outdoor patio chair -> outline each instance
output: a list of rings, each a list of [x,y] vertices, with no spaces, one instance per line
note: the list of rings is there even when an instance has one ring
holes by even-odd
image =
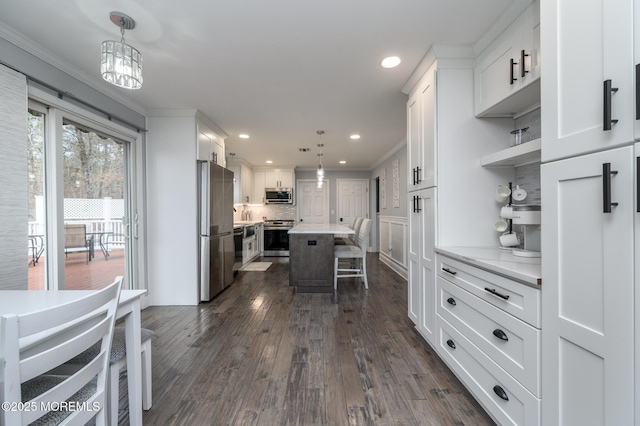
[[[87,251],[87,265],[93,254],[93,238],[87,238],[86,228],[86,224],[64,224],[64,246],[65,256],[71,252],[80,252]]]

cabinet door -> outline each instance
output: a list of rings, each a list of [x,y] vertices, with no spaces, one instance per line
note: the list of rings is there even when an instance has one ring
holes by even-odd
[[[420,252],[421,240],[421,217],[418,211],[419,196],[417,192],[413,192],[408,194],[408,225],[409,229],[408,236],[408,316],[417,327],[420,321],[421,313],[420,305],[421,301],[421,293],[420,260],[421,256]]]
[[[289,171],[282,171],[281,170],[279,179],[280,181],[280,187],[287,188],[293,188],[294,186],[294,173]]]
[[[244,164],[241,164],[240,171],[241,182],[240,183],[240,194],[241,202],[252,203],[254,202],[253,185],[253,176],[252,171],[249,167]]]
[[[541,52],[545,70],[544,83],[542,87],[542,119],[544,123],[542,130],[542,161],[564,158],[617,146],[633,140],[634,119],[633,114],[633,0],[551,0],[541,2],[542,35]],[[605,118],[607,110],[617,123],[611,123],[610,130],[605,130],[611,122]],[[609,79],[613,88],[618,88],[615,92],[605,90],[605,82]],[[610,100],[610,108],[604,107]]]
[[[475,109],[476,115],[480,114],[520,89],[522,82],[519,76],[519,67],[518,63],[522,47],[520,42],[521,30],[518,26],[516,21],[507,28],[480,56],[474,70],[475,90]],[[514,65],[510,64],[513,59]]]
[[[224,151],[224,144],[214,139],[211,143],[212,150],[211,159],[214,163],[224,167],[226,166],[226,163]]]
[[[253,189],[254,196],[252,202],[257,203],[264,203],[265,190],[266,186],[266,173],[263,171],[253,171],[253,180],[254,184]]]
[[[435,69],[430,69],[425,75],[418,89],[409,101],[407,106],[408,128],[407,132],[408,142],[408,155],[409,173],[408,190],[430,187],[435,185],[435,172],[434,168],[435,162]]]
[[[633,243],[634,198],[633,193],[633,147],[625,147],[542,165],[541,178],[544,207],[542,214],[543,232],[542,251],[544,257],[542,275],[542,366],[543,424],[595,424],[612,425],[633,424],[634,380],[632,372],[634,368]],[[618,203],[605,214],[606,184],[609,180],[611,201]],[[613,174],[604,175],[603,164],[610,164]]]
[[[265,188],[276,188],[280,187],[279,183],[280,179],[280,173],[277,171],[268,171],[266,172],[265,173]]]
[[[431,188],[426,190],[420,191],[418,206],[420,210],[419,214],[420,226],[421,230],[420,237],[420,273],[421,279],[420,284],[422,297],[420,302],[421,308],[421,315],[418,328],[422,335],[433,345],[435,345],[436,327],[436,301],[437,297],[435,284],[436,268],[435,253],[434,249],[436,241],[436,235],[435,230],[436,222],[435,217],[436,211],[435,188]]]
[[[435,254],[434,249],[436,240],[435,227],[435,214],[436,210],[435,193],[435,188],[432,188],[409,194],[408,205],[409,216],[408,221],[409,230],[408,243],[408,314],[426,340],[434,345],[436,299],[435,286]]]
[[[212,153],[212,140],[205,134],[200,132],[197,127],[198,134],[197,132],[197,159],[200,161],[210,161]]]
[[[635,73],[634,71],[635,95],[635,108],[634,110],[635,114],[634,119],[635,117],[634,135],[636,140],[640,140],[640,3],[636,1],[634,4],[634,46],[635,50],[634,55]]]

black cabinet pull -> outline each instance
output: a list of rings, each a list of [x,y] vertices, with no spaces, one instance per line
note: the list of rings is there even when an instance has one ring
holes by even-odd
[[[612,111],[612,93],[618,92],[618,88],[613,88],[612,83],[610,79],[604,81],[604,97],[603,101],[604,105],[603,130],[608,131],[612,129],[612,124],[618,123],[618,119],[611,119]]]
[[[418,165],[416,168],[416,183],[418,184],[422,181],[420,177],[421,168]]]
[[[636,116],[636,120],[640,120],[640,64],[635,65],[635,75],[636,91],[635,96]]]
[[[500,329],[496,329],[493,331],[493,335],[500,339],[504,341],[508,341],[509,340],[507,335]]]
[[[447,299],[447,302],[452,305],[455,306],[456,306],[457,303],[456,303],[455,299],[454,299],[451,297]]]
[[[519,63],[515,62],[514,61],[512,57],[510,60],[510,85],[513,85],[516,80],[517,82],[517,78],[514,77],[514,65],[516,65]]]
[[[444,268],[443,266],[442,270],[452,275],[456,275],[458,273],[455,271],[453,271],[447,268]]]
[[[450,339],[448,340],[446,341],[448,342],[446,342],[449,347],[453,349],[456,349],[456,346],[454,342]]]
[[[411,184],[415,185],[417,184],[416,179],[416,168],[413,168],[412,171],[412,181],[413,183]]]
[[[524,78],[526,73],[529,73],[529,71],[524,68],[526,68],[525,57],[527,57],[530,55],[525,53],[525,50],[521,50],[520,60],[521,68],[521,77],[523,77]]]
[[[637,192],[636,196],[637,206],[637,212],[640,213],[640,157],[636,157],[636,188]]]
[[[509,399],[507,394],[501,386],[497,385],[496,384],[493,388],[493,389],[497,396],[506,401],[510,400]]]
[[[416,196],[416,213],[420,213],[421,212],[420,203],[420,196]]]
[[[501,298],[505,300],[507,300],[509,299],[509,295],[504,295],[496,291],[495,289],[485,288],[484,290]]]
[[[616,206],[619,204],[616,202],[611,202],[611,176],[617,174],[617,171],[611,171],[611,163],[603,163],[603,213],[611,213],[612,211],[611,206]]]

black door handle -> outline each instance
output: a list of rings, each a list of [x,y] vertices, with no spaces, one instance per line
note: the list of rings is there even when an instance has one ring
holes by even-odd
[[[504,341],[508,341],[509,340],[507,335],[500,329],[496,329],[493,331],[493,335]]]
[[[618,92],[618,88],[613,88],[612,83],[610,79],[604,81],[604,97],[603,101],[604,105],[603,130],[608,131],[612,129],[612,124],[618,123],[618,119],[611,119],[612,113],[612,93]]]
[[[452,305],[455,306],[456,306],[456,300],[451,297],[447,299],[447,302]]]
[[[510,85],[513,85],[516,80],[517,82],[517,78],[514,77],[514,65],[516,65],[519,63],[515,62],[514,61],[512,57],[510,60]]]
[[[456,349],[456,346],[454,342],[450,339],[448,340],[446,341],[448,342],[446,342],[449,347],[453,349]]]
[[[616,206],[619,204],[616,202],[611,202],[611,176],[617,174],[617,171],[611,171],[611,163],[603,163],[603,213],[611,213],[612,211],[611,206]]]
[[[507,394],[501,386],[497,385],[496,384],[493,388],[494,392],[502,399],[506,401],[510,400],[509,399]]]
[[[527,57],[530,55],[525,53],[525,50],[521,50],[520,62],[521,66],[521,77],[523,77],[524,78],[526,73],[529,73],[529,71],[524,68],[526,68],[525,61],[525,57]]]
[[[494,289],[485,288],[484,290],[497,296],[505,300],[507,300],[509,299],[509,295],[504,295],[498,292]]]
[[[442,270],[452,275],[456,275],[458,273],[455,271],[453,271],[447,268],[444,268],[443,266]]]

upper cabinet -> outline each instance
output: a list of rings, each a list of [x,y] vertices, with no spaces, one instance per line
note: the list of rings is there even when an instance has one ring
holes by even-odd
[[[197,159],[200,161],[211,161],[224,167],[226,163],[225,156],[225,150],[224,139],[215,133],[202,123],[197,121],[196,125],[197,137]]]
[[[253,198],[252,203],[264,203],[265,188],[290,188],[294,189],[294,201],[295,199],[295,172],[293,167],[281,168],[276,169],[272,168],[255,167],[253,170]]]
[[[542,161],[548,161],[615,147],[633,140],[635,123],[634,102],[639,102],[634,87],[634,78],[636,71],[634,64],[634,4],[634,0],[594,0],[586,2],[573,0],[542,1],[541,15],[545,25],[542,37],[542,54],[545,65],[545,73],[542,94],[542,144]],[[637,57],[640,61],[640,49],[636,45]],[[640,136],[636,128],[635,136]]]
[[[294,170],[273,169],[275,170],[267,170],[265,173],[265,188],[294,188]]]
[[[540,37],[539,0],[529,7],[494,41],[478,56],[474,70],[475,104],[475,115],[479,117],[502,117],[514,115],[540,103]]]
[[[256,201],[253,190],[254,182],[253,172],[251,166],[242,159],[227,160],[227,168],[234,173],[234,203],[261,203],[262,199],[261,197]]]
[[[432,187],[436,185],[435,142],[435,66],[432,66],[426,73],[417,89],[412,94],[407,104],[407,142],[408,158],[410,171],[408,185],[408,191]]]

